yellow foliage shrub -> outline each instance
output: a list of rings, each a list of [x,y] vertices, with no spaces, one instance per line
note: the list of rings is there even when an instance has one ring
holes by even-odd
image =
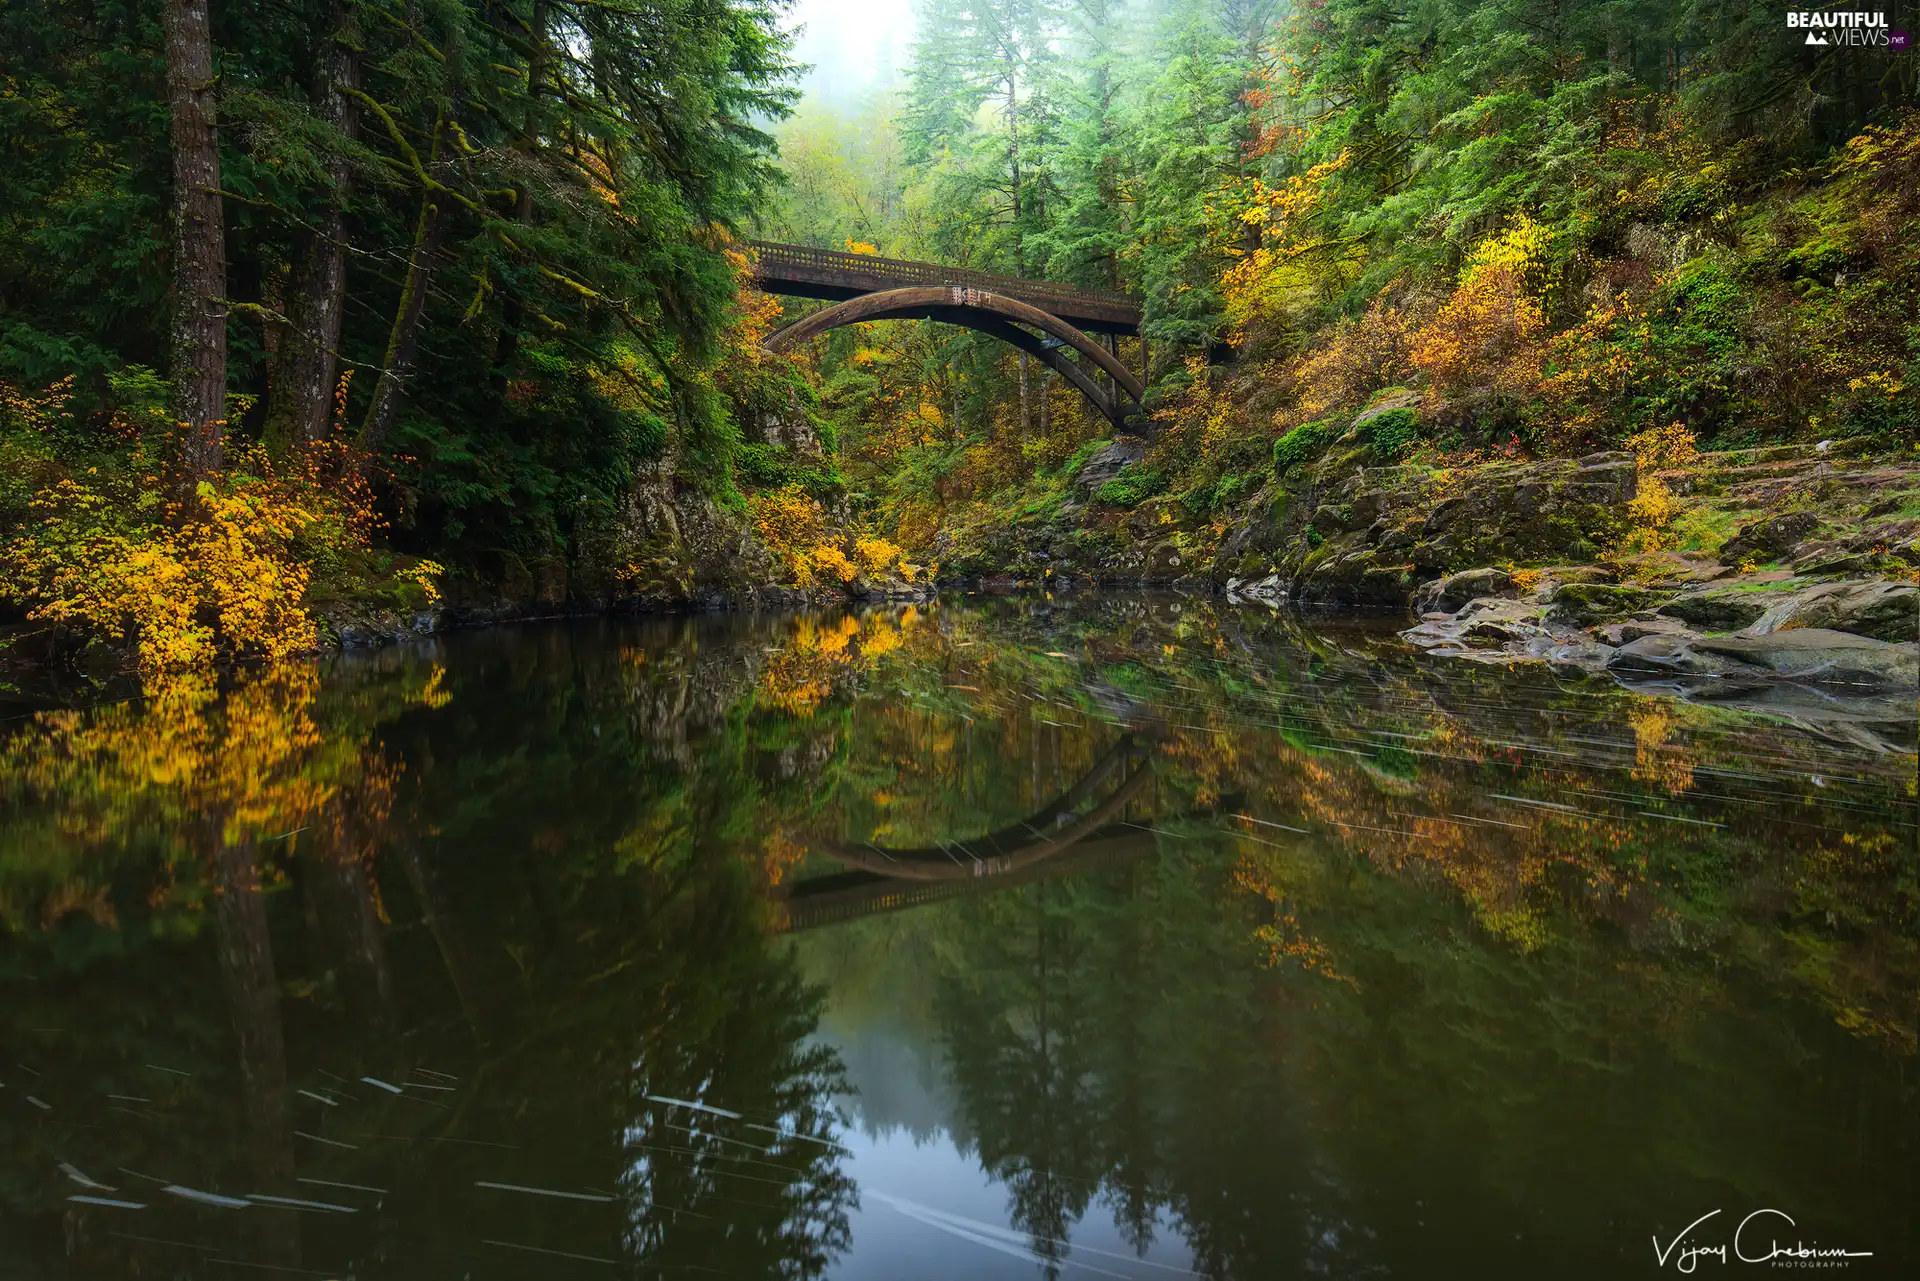
[[[276,658],[314,646],[319,637],[306,601],[316,565],[338,561],[346,550],[364,549],[374,520],[364,469],[339,441],[326,441],[297,453],[277,470],[260,449],[240,451],[230,467],[180,494],[137,464],[56,477],[32,493],[27,524],[0,544],[0,593],[26,606],[28,618],[65,623],[134,647],[140,669],[147,674],[206,666],[219,657]],[[432,601],[441,566],[422,560],[399,574]],[[115,417],[130,437],[138,437],[139,426]],[[16,413],[12,421],[34,428],[37,419]],[[144,446],[136,445],[135,464],[145,460]]]
[[[1635,456],[1640,469],[1648,472],[1690,466],[1698,460],[1700,452],[1695,434],[1683,424],[1677,422],[1664,427],[1647,429],[1630,436],[1626,442],[1627,447]]]
[[[242,656],[277,657],[315,644],[315,627],[303,604],[311,569],[288,555],[288,542],[315,518],[302,509],[273,503],[270,496],[244,484],[203,482],[176,520],[126,525],[115,510],[115,496],[69,478],[38,494],[31,505],[42,521],[5,545],[3,577],[8,593],[34,602],[28,613],[31,618],[75,623],[115,639],[136,643],[142,670],[156,671],[202,665],[213,658],[220,643]]]
[[[1626,508],[1628,524],[1612,552],[1612,558],[1617,559],[1637,553],[1651,555],[1673,547],[1680,541],[1672,528],[1675,518],[1681,513],[1682,505],[1657,476],[1641,476],[1636,495]]]
[[[1542,354],[1537,343],[1546,325],[1545,311],[1532,283],[1543,261],[1550,233],[1545,227],[1522,214],[1513,227],[1482,242],[1467,259],[1455,289],[1432,319],[1413,335],[1409,359],[1441,394],[1456,394],[1471,390],[1530,391],[1539,379]]]
[[[862,571],[871,574],[883,573],[897,564],[901,564],[902,550],[898,545],[883,538],[873,537],[859,537],[854,543],[854,560]]]
[[[797,484],[756,496],[751,504],[755,529],[765,544],[779,557],[795,585],[810,586],[820,577],[844,583],[861,574],[877,575],[896,568],[911,582],[916,569],[902,561],[902,548],[883,538],[863,535],[849,539],[832,521],[823,506]]]
[[[1411,358],[1412,319],[1407,310],[1376,297],[1359,319],[1343,320],[1317,336],[1313,346],[1289,367],[1294,389],[1294,405],[1274,425],[1281,431],[1343,411],[1358,410],[1372,393],[1405,381],[1414,370]]]
[[[1326,190],[1332,178],[1349,163],[1346,151],[1273,188],[1256,177],[1242,180],[1222,194],[1229,241],[1220,248],[1236,260],[1221,279],[1227,319],[1241,335],[1254,326],[1283,320],[1289,308],[1310,294],[1318,275],[1320,253],[1334,244],[1311,234],[1307,227],[1326,204]],[[1244,240],[1257,237],[1255,248],[1244,247]]]
[[[1609,340],[1624,332],[1646,329],[1645,308],[1624,294],[1595,305],[1581,322],[1555,335],[1547,344],[1546,365],[1549,370],[1536,387],[1545,438],[1553,449],[1570,452],[1592,446],[1605,436],[1615,402],[1635,373],[1635,361],[1627,344]]]

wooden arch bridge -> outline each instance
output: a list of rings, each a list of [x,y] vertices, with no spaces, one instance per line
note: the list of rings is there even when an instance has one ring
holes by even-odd
[[[1145,383],[1120,360],[1112,340],[1117,336],[1138,334],[1142,314],[1138,300],[1126,294],[909,261],[783,244],[751,242],[758,285],[766,293],[831,301],[832,305],[777,330],[765,342],[767,349],[778,352],[845,324],[886,319],[928,319],[962,326],[995,337],[1046,363],[1086,397],[1119,430],[1141,414]],[[1095,340],[1095,333],[1109,337],[1106,346]]]
[[[843,873],[805,878],[779,888],[779,926],[788,931],[808,929],[856,917],[899,910],[993,886],[1016,884],[1091,864],[1133,858],[1154,851],[1154,827],[1128,820],[1132,805],[1153,778],[1162,725],[1151,723],[1128,730],[1068,789],[1016,824],[967,840],[913,849],[827,841],[817,851],[851,869]],[[1115,775],[1118,780],[1107,794],[1082,812],[1082,807]]]

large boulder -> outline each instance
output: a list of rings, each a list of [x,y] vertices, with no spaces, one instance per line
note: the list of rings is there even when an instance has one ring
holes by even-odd
[[[1551,600],[1551,617],[1555,620],[1584,626],[1646,610],[1658,600],[1658,593],[1638,587],[1589,582],[1585,583],[1564,583],[1554,590]]]
[[[1516,594],[1513,579],[1507,571],[1492,566],[1465,570],[1423,584],[1416,591],[1414,601],[1416,610],[1421,613],[1435,612],[1456,613],[1476,598],[1510,596]]]
[[[1810,628],[1846,632],[1890,642],[1920,641],[1920,587],[1886,580],[1822,583],[1775,605],[1746,627],[1744,635],[1765,635],[1784,630]]]
[[[1663,616],[1680,620],[1694,627],[1711,632],[1730,632],[1756,624],[1765,614],[1769,605],[1775,602],[1764,593],[1732,586],[1684,594],[1660,606],[1657,613]]]
[[[1772,678],[1836,686],[1850,694],[1914,686],[1920,679],[1920,643],[1896,644],[1828,629],[1805,628],[1747,637],[1707,637],[1659,633],[1641,637],[1615,650],[1605,664],[1610,671],[1625,677],[1721,677],[1738,682]]]
[[[1727,658],[1784,678],[1871,688],[1914,685],[1920,678],[1920,643],[1895,644],[1849,633],[1820,628],[1801,628],[1755,637],[1703,637],[1690,642],[1696,652]]]
[[[1820,518],[1816,512],[1802,510],[1771,515],[1751,522],[1738,530],[1720,549],[1719,557],[1724,564],[1737,565],[1750,558],[1763,561],[1779,559],[1796,545],[1810,538],[1821,526]]]

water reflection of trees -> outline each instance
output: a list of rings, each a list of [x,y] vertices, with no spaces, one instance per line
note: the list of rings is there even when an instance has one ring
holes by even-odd
[[[6,1250],[30,1273],[65,1253],[98,1271],[198,1270],[200,1257],[379,1274],[461,1257],[478,1273],[521,1272],[534,1251],[799,1277],[818,1275],[846,1245],[852,1188],[841,1171],[827,1101],[841,1086],[837,1061],[807,1044],[819,1003],[765,933],[761,867],[737,856],[761,796],[736,784],[755,753],[725,721],[753,677],[733,648],[702,664],[684,636],[664,632],[652,666],[613,646],[538,635],[481,649],[451,678],[427,657],[395,655],[327,673],[296,666],[92,711],[45,714],[0,742],[1,1043],[16,1051],[48,1108],[0,1108]],[[224,1195],[358,1201],[362,1213],[326,1223],[287,1210],[202,1210],[121,1169]],[[72,1203],[61,1161],[149,1207],[130,1238],[122,1211]],[[477,1181],[588,1192],[573,1202],[476,1187]],[[707,1099],[741,1118],[695,1114],[656,1098]],[[200,1254],[158,1241],[198,1241]]]
[[[1556,1186],[1592,1193],[1634,1224],[1662,1209],[1608,1190],[1651,1186],[1660,1197],[1788,1187],[1813,1211],[1868,1216],[1900,1194],[1861,1173],[1889,1169],[1908,1134],[1895,1059],[1849,1056],[1821,1083],[1808,1066],[1850,1034],[1910,1055],[1915,1026],[1914,868],[1869,762],[1818,795],[1790,781],[1827,749],[1765,726],[1639,699],[1615,704],[1538,676],[1412,667],[1364,638],[1341,643],[1184,604],[1073,611],[1032,604],[865,617],[542,629],[462,639],[458,662],[416,653],[176,687],[137,703],[16,721],[0,745],[0,1041],[40,1074],[0,1107],[2,1239],[114,1269],[188,1268],[192,1258],[114,1237],[110,1212],[71,1206],[58,1160],[193,1220],[141,1235],[205,1241],[224,1223],[107,1170],[124,1167],[219,1192],[316,1195],[300,1176],[389,1189],[381,1208],[329,1223],[261,1212],[217,1243],[258,1263],[396,1272],[457,1256],[483,1276],[541,1258],[514,1250],[816,1276],[846,1244],[852,1193],[830,1140],[840,1065],[810,1042],[819,1001],[767,933],[766,884],[822,870],[818,837],[932,844],[1030,815],[1099,759],[1127,708],[1163,708],[1160,815],[1234,802],[1280,828],[1193,823],[1161,837],[1154,856],[934,909],[917,928],[942,957],[931,1003],[960,1100],[957,1133],[1008,1188],[1015,1223],[1056,1263],[1084,1215],[1105,1209],[1137,1246],[1176,1231],[1211,1276],[1472,1261],[1469,1243]],[[1467,827],[1490,792],[1551,795],[1597,778],[1655,813],[1607,823],[1554,811],[1500,811],[1491,827]],[[1764,761],[1766,808],[1712,799],[1750,761]],[[611,1198],[570,1202],[475,1188],[476,1179]],[[416,1083],[457,1076],[444,1095],[356,1086],[361,1075]],[[1740,1083],[1722,1095],[1647,1089],[1661,1078]],[[1758,1115],[1801,1117],[1793,1144],[1750,1124]],[[1612,708],[1625,709],[1612,758],[1592,743]],[[745,1115],[728,1119],[660,1099],[702,1100]],[[355,1093],[350,1113],[296,1092]],[[1850,1174],[1820,1154],[1858,1151]]]
[[[1830,1231],[1898,1232],[1911,1179],[1893,1178],[1915,1136],[1898,1060],[1848,1051],[1849,1034],[1755,986],[1730,987],[1711,962],[1649,956],[1609,934],[1581,935],[1532,956],[1476,933],[1468,912],[1428,888],[1324,850],[1303,850],[1290,888],[1300,915],[1342,961],[1338,979],[1288,962],[1262,969],[1251,938],[1266,905],[1234,890],[1238,841],[1192,830],[1126,867],[940,905],[894,939],[931,957],[934,1027],[956,1103],[952,1134],[1007,1191],[1009,1217],[1042,1260],[1069,1260],[1087,1214],[1105,1211],[1137,1249],[1168,1233],[1187,1243],[1202,1274],[1221,1278],[1471,1269],[1490,1243],[1547,1274],[1558,1256],[1628,1269],[1640,1241],[1618,1225],[1663,1222],[1675,1199],[1786,1198]]]

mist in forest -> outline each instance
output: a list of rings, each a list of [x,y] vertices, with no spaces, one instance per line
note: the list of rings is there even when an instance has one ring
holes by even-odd
[[[908,64],[915,27],[913,0],[796,0],[785,25],[798,34],[793,56],[810,68],[798,81],[803,92],[821,104],[843,109],[858,102],[863,95],[892,84]]]

